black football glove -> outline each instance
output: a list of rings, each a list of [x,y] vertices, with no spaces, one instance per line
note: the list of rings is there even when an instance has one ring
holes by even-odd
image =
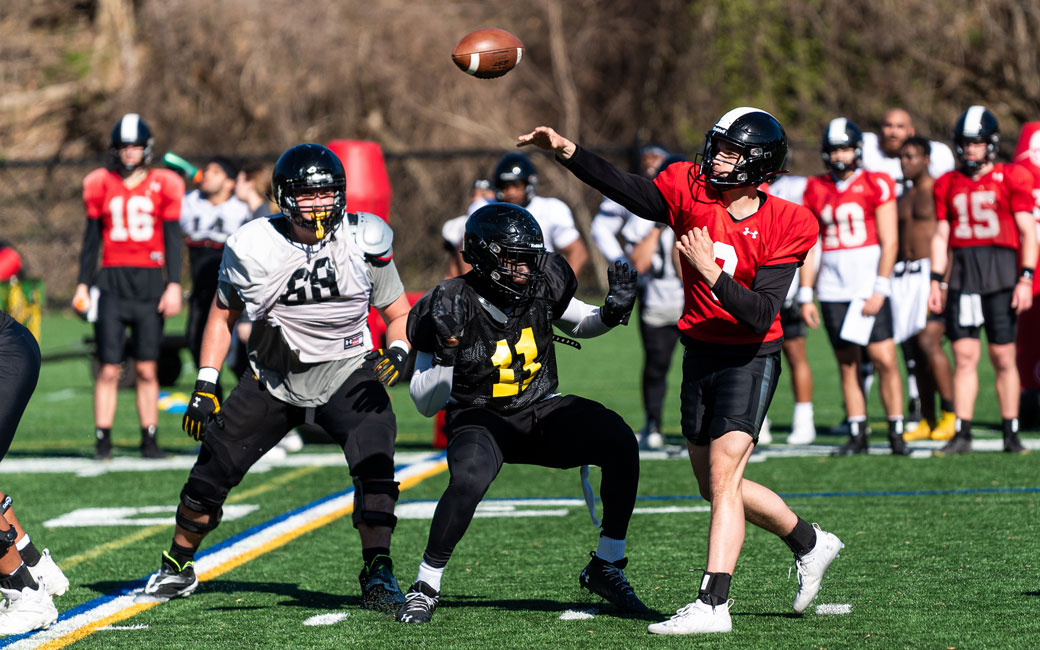
[[[379,382],[388,387],[396,384],[405,366],[408,354],[405,350],[399,347],[389,347],[370,351],[366,354],[363,366],[372,370]]]
[[[444,366],[453,366],[459,349],[459,345],[464,329],[464,316],[462,304],[462,298],[460,294],[454,295],[449,302],[443,295],[443,291],[438,288],[431,297],[430,313],[435,327],[437,342],[437,346],[434,356],[434,364]]]
[[[182,421],[182,428],[190,436],[197,441],[201,441],[205,436],[208,422],[220,413],[220,403],[216,396],[217,384],[207,381],[197,380]]]
[[[600,310],[600,316],[604,324],[609,327],[613,327],[619,324],[627,324],[636,298],[638,273],[626,263],[617,260],[607,271],[609,288],[604,304]]]

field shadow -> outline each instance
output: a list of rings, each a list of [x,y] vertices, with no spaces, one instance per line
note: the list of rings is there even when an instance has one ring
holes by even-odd
[[[1036,597],[1040,597],[1040,591],[1030,591],[1028,592],[1024,592],[1024,595],[1029,596]]]
[[[566,601],[539,599],[488,599],[483,597],[453,594],[448,598],[444,599],[444,603],[449,606],[474,607],[486,607],[509,611],[535,611],[561,613],[567,610],[595,610],[597,615],[605,615],[621,618],[627,618],[651,620],[658,620],[664,615],[654,610],[644,614],[635,614],[618,612],[606,603],[595,603],[580,600]]]
[[[200,584],[194,595],[219,594],[265,593],[283,597],[287,600],[277,602],[277,606],[284,606],[326,610],[333,610],[348,607],[359,608],[362,602],[359,595],[341,595],[305,589],[294,583],[232,580],[212,580]],[[144,587],[144,580],[129,585],[124,581],[100,581],[83,585],[99,594],[122,594],[129,593],[135,588]],[[222,605],[212,608],[224,610],[261,609],[267,606],[226,606]]]
[[[732,612],[730,616],[737,617],[751,617],[774,618],[801,619],[806,617],[805,615],[792,612]]]

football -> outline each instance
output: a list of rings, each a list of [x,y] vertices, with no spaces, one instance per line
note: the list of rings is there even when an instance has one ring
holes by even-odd
[[[497,78],[512,70],[522,59],[524,48],[522,42],[510,32],[495,28],[486,28],[471,32],[462,38],[453,50],[452,59],[457,67],[468,74],[483,79]]]

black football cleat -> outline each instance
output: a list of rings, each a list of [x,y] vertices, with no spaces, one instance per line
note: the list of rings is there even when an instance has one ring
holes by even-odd
[[[623,573],[623,569],[627,566],[628,558],[624,558],[612,563],[597,557],[594,552],[590,552],[591,560],[581,572],[579,576],[580,586],[608,601],[621,612],[639,614],[646,613],[650,611],[647,607],[636,595],[633,589]]]
[[[194,570],[194,561],[189,561],[180,566],[168,553],[164,552],[162,562],[159,571],[152,575],[143,589],[135,597],[135,603],[166,602],[174,598],[188,597],[195,591],[199,582]]]
[[[1009,435],[1005,435],[1003,441],[1003,452],[1008,453],[1021,454],[1028,453],[1028,449],[1022,444],[1016,432]]]
[[[373,559],[369,565],[364,567],[359,575],[362,598],[362,608],[395,614],[406,600],[392,571],[392,560],[388,556],[380,555]]]
[[[96,434],[96,444],[94,456],[94,460],[111,460],[112,456],[112,444],[110,434],[106,435],[98,431]]]
[[[933,451],[933,455],[941,457],[969,453],[972,451],[972,442],[970,438],[960,435],[955,435],[946,445],[939,449]]]
[[[911,452],[905,443],[902,434],[890,434],[889,439],[891,450],[893,455],[909,456]]]
[[[868,453],[869,447],[867,436],[864,432],[849,437],[845,444],[831,452],[833,456],[846,456],[858,454],[864,454]]]
[[[427,623],[431,621],[433,613],[439,601],[439,592],[423,581],[417,581],[404,596],[404,602],[397,611],[396,618],[398,622],[418,624]]]

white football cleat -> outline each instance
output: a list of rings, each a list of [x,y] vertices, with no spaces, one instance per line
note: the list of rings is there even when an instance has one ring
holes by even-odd
[[[757,445],[767,445],[773,443],[773,438],[771,434],[771,423],[768,417],[765,417],[760,428]]]
[[[283,449],[288,453],[295,453],[301,451],[304,446],[304,442],[300,434],[295,430],[290,430],[277,445]]]
[[[796,418],[792,424],[792,431],[786,440],[787,444],[796,445],[806,445],[811,444],[815,441],[816,435],[816,429],[812,420],[808,418]]]
[[[39,629],[45,629],[51,626],[58,618],[58,613],[50,596],[43,585],[39,585],[35,590],[29,587],[18,590],[0,589],[6,602],[7,607],[0,615],[0,635],[13,635],[22,634]]]
[[[725,604],[714,607],[698,599],[682,608],[668,620],[648,625],[648,631],[653,634],[678,635],[732,632],[732,624],[729,609],[734,600],[728,600]]]
[[[66,593],[69,587],[69,581],[52,558],[48,548],[43,550],[41,559],[36,566],[28,567],[30,573],[37,582],[45,585],[47,593],[51,596],[60,596]]]
[[[660,432],[655,430],[648,433],[644,436],[643,443],[645,444],[645,448],[652,450],[658,450],[664,448],[664,440],[663,436]]]
[[[799,586],[794,603],[794,612],[801,613],[805,611],[819,592],[823,576],[832,561],[839,556],[839,552],[844,546],[837,536],[831,533],[821,530],[818,524],[814,523],[817,535],[816,543],[813,549],[795,561]]]

